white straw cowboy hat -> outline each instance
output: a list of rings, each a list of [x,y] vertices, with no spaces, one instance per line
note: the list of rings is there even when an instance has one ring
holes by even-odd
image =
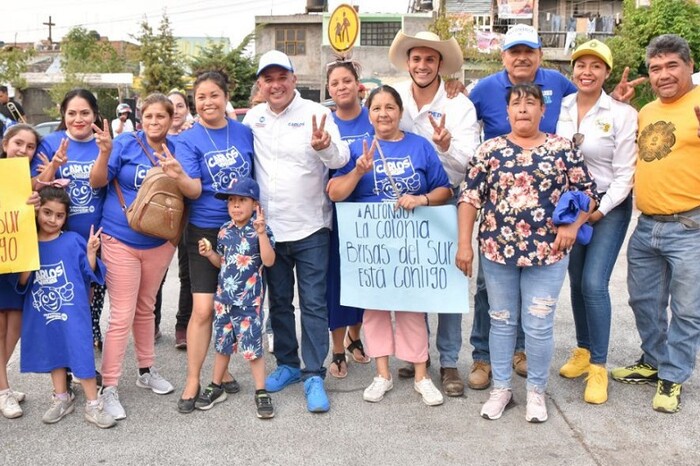
[[[418,47],[425,47],[433,49],[439,52],[442,58],[439,73],[448,75],[453,74],[460,70],[463,64],[463,56],[461,48],[454,37],[447,40],[440,40],[439,36],[431,32],[426,31],[422,31],[413,36],[406,35],[400,30],[393,41],[389,51],[389,60],[398,70],[407,70],[408,52],[412,49]]]

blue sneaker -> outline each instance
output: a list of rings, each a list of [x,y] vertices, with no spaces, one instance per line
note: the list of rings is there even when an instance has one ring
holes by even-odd
[[[266,378],[265,387],[268,392],[277,392],[294,383],[300,382],[300,369],[285,365],[279,365],[277,369]]]
[[[307,401],[307,409],[311,412],[315,412],[320,413],[329,411],[330,405],[329,400],[325,392],[323,379],[319,376],[313,376],[306,380],[304,384],[304,388]]]

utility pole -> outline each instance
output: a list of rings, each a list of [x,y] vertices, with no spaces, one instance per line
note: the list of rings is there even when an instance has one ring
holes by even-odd
[[[42,23],[43,25],[47,25],[49,29],[49,33],[48,40],[50,44],[53,44],[52,35],[52,26],[55,26],[56,24],[52,22],[52,18],[53,17],[49,16],[49,21],[47,22]]]

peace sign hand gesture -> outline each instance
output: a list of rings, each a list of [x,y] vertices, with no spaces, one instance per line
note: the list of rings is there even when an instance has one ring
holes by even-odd
[[[358,175],[362,176],[369,172],[373,169],[373,165],[374,153],[376,149],[377,141],[378,140],[374,139],[370,148],[368,150],[367,144],[367,140],[363,140],[363,153],[361,157],[357,159],[355,169]]]
[[[95,233],[94,229],[94,225],[91,225],[90,232],[87,243],[87,250],[88,254],[92,253],[96,254],[99,248],[101,243],[100,237],[102,230],[101,226]]]
[[[95,133],[95,139],[101,153],[110,155],[112,148],[112,140],[109,129],[109,124],[108,119],[105,118],[103,121],[103,127],[101,130],[96,124],[92,123],[92,128]]]
[[[635,87],[644,82],[647,78],[641,77],[628,82],[629,71],[629,67],[625,67],[620,81],[614,89],[611,95],[614,99],[620,102],[629,103],[635,94]]]
[[[266,233],[266,225],[263,208],[258,204],[256,207],[256,218],[253,222],[253,225],[258,235],[262,235]]]
[[[54,165],[56,169],[60,166],[62,166],[66,164],[68,160],[67,152],[67,148],[69,144],[69,138],[65,138],[61,140],[59,147],[55,153],[51,161]]]
[[[320,125],[321,126],[317,125],[317,120],[315,115],[312,116],[312,132],[311,145],[314,150],[319,151],[323,150],[329,147],[331,142],[331,138],[329,133],[324,129],[326,120],[326,113],[321,118]]]
[[[181,176],[184,172],[180,163],[173,155],[169,150],[166,144],[164,143],[162,144],[163,154],[156,152],[155,151],[155,155],[159,161],[164,173],[171,178],[176,179]]]
[[[429,114],[429,120],[433,128],[434,132],[432,137],[432,141],[437,145],[442,152],[445,152],[449,149],[452,137],[450,133],[445,127],[445,120],[446,116],[444,113],[442,116],[439,125],[435,120],[432,115]]]

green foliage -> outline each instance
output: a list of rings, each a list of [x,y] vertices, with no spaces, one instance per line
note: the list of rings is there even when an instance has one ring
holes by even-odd
[[[237,108],[247,107],[251,88],[255,80],[257,65],[256,59],[245,55],[245,50],[255,37],[254,32],[246,36],[236,48],[228,52],[224,52],[224,44],[211,41],[207,42],[207,47],[201,48],[199,56],[191,60],[190,64],[193,78],[206,71],[219,71],[224,73],[228,76],[230,84],[229,91],[233,106]]]
[[[15,88],[20,90],[26,88],[26,81],[20,75],[27,70],[27,62],[34,54],[34,50],[23,50],[17,47],[6,46],[0,50],[0,83],[4,84],[9,83]]]
[[[167,16],[164,12],[156,34],[146,19],[142,20],[140,34],[135,37],[141,45],[141,52],[140,57],[144,67],[141,83],[141,91],[145,96],[154,92],[166,93],[171,89],[184,87],[184,70],[182,61],[179,56],[177,45]]]
[[[485,53],[479,52],[476,46],[476,36],[473,25],[472,19],[457,15],[447,14],[445,10],[445,2],[441,2],[440,9],[434,22],[429,26],[429,30],[437,35],[444,40],[454,36],[462,50],[464,58],[479,75],[484,76],[494,73],[502,68],[502,64],[499,52]]]
[[[606,88],[609,92],[620,80],[621,75],[625,67],[630,67],[630,79],[647,74],[645,59],[646,48],[652,38],[662,34],[671,33],[678,34],[689,42],[692,55],[696,64],[700,62],[700,6],[692,0],[668,0],[651,2],[651,7],[645,8],[637,8],[634,0],[624,0],[624,21],[614,37],[605,42],[613,52],[614,68],[607,82]],[[649,83],[637,87],[633,105],[638,108],[654,99]]]

